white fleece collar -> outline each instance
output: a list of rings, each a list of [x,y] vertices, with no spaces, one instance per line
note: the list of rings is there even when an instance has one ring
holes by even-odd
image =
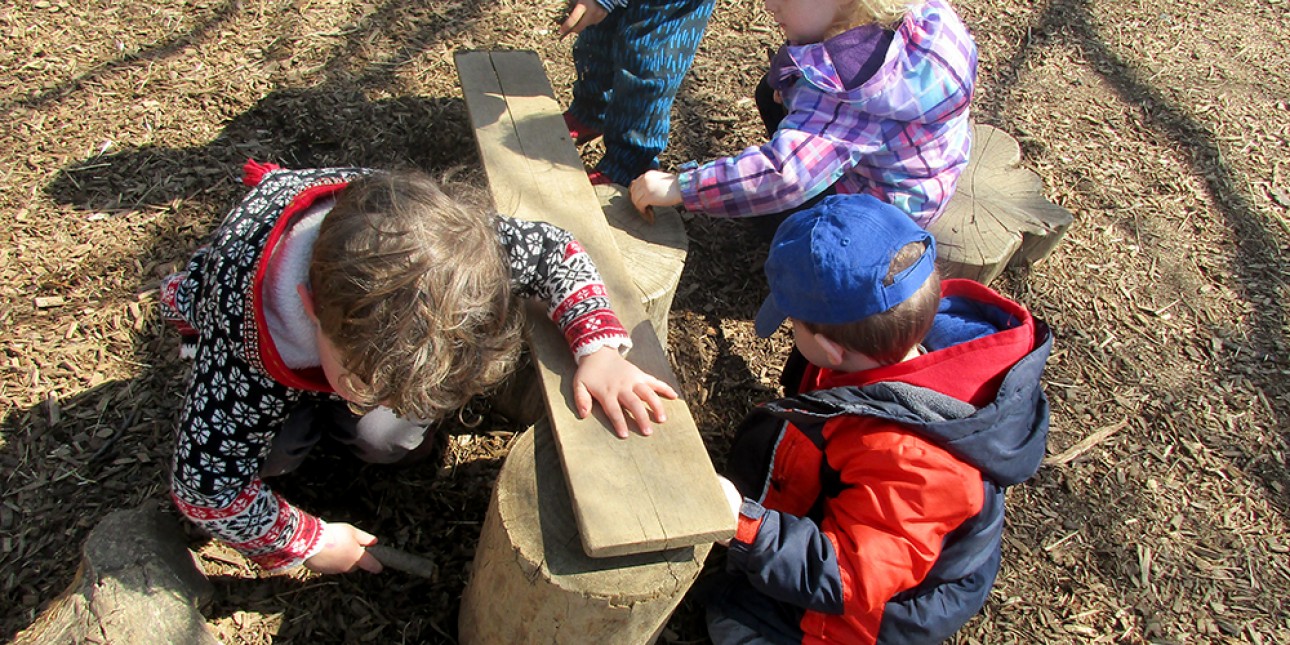
[[[287,368],[300,369],[319,366],[321,362],[317,347],[314,325],[307,315],[297,289],[297,285],[308,285],[308,271],[313,249],[322,221],[334,204],[334,199],[327,198],[316,202],[291,224],[272,254],[264,285],[264,304],[266,321],[271,338]]]

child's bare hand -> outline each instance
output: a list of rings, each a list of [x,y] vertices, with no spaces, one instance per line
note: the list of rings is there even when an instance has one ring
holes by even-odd
[[[606,17],[607,13],[596,0],[570,0],[569,5],[569,12],[566,18],[559,28],[559,34],[561,38],[571,34],[577,34],[589,27],[600,22]]]
[[[743,496],[731,481],[724,477],[717,476],[732,512],[736,526],[737,526],[739,515],[743,500]],[[729,546],[730,539],[716,541],[720,546]]]
[[[674,400],[678,396],[670,385],[644,372],[628,361],[615,348],[603,348],[582,359],[574,377],[574,402],[579,418],[585,418],[590,413],[593,399],[600,404],[618,437],[627,439],[629,432],[626,415],[630,414],[642,435],[650,435],[652,431],[651,417],[658,422],[666,422],[666,417],[660,397]]]
[[[383,568],[380,562],[364,548],[376,544],[376,537],[347,523],[326,523],[322,537],[324,545],[321,551],[306,560],[304,564],[310,570],[321,573],[345,573],[360,569],[375,573],[381,572]]]
[[[653,206],[675,206],[682,203],[679,183],[675,174],[654,170],[650,170],[635,179],[630,186],[630,194],[633,204],[639,212],[644,213]]]

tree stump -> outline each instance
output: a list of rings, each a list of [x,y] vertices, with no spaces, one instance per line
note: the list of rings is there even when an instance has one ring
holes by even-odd
[[[625,187],[614,185],[601,185],[595,187],[617,248],[640,295],[640,300],[662,346],[667,347],[668,315],[683,269],[688,250],[688,238],[679,213],[673,208],[655,208],[655,223],[649,224],[636,212]],[[536,373],[526,364],[500,388],[493,398],[494,409],[521,426],[531,426],[546,413],[545,404]]]
[[[988,284],[1008,266],[1033,263],[1047,256],[1057,244],[1073,219],[1069,211],[1048,201],[1043,195],[1042,182],[1036,173],[1020,166],[1020,147],[1010,135],[989,125],[975,124],[973,131],[973,143],[969,162],[959,181],[956,192],[942,214],[928,229],[936,238],[938,246],[938,261],[944,277],[969,278]]]
[[[518,437],[502,468],[488,510],[459,613],[459,638],[464,645],[504,643],[640,644],[652,642],[699,573],[711,544],[650,553],[604,558],[589,558],[583,551],[549,423],[544,419]]]
[[[614,185],[601,185],[595,187],[611,230],[612,236],[636,287],[640,292],[640,300],[662,346],[667,347],[668,318],[671,305],[681,277],[688,250],[688,238],[679,213],[673,208],[656,207],[654,223],[648,223],[637,212],[625,187]]]
[[[71,643],[182,643],[196,645],[216,645],[220,642],[206,629],[206,622],[197,606],[209,600],[213,592],[208,580],[195,563],[174,518],[151,506],[109,514],[93,529],[83,549],[83,560],[70,586],[42,612],[33,625],[16,636],[15,645],[49,645]]]

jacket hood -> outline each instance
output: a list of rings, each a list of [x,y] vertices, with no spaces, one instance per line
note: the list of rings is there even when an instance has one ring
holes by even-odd
[[[957,15],[941,0],[929,0],[908,15],[897,29],[882,65],[874,75],[858,87],[847,87],[843,79],[850,75],[838,69],[826,43],[782,46],[772,62],[770,84],[783,91],[797,81],[808,83],[820,91],[878,118],[911,122],[932,123],[940,121],[968,106],[973,89],[977,63],[976,49]],[[864,24],[829,40],[834,41],[854,36],[853,32],[872,27]],[[939,94],[934,102],[929,105],[927,97]]]
[[[993,399],[978,407],[928,387],[890,380],[863,385],[836,387],[801,394],[767,404],[765,409],[799,425],[841,414],[856,414],[894,421],[940,445],[1002,486],[1016,485],[1034,475],[1045,455],[1050,409],[1040,381],[1052,344],[1052,334],[1045,323],[1028,315],[1023,308],[997,308],[975,300],[975,307],[959,308],[957,312],[989,312],[970,321],[945,316],[945,306],[934,329],[948,345],[940,349],[957,350],[990,343],[991,337],[1006,332],[1027,331],[1031,337],[1030,348],[1004,372]]]
[[[924,423],[921,427],[930,437],[1001,485],[1010,486],[1029,479],[1038,469],[1045,455],[1049,421],[1049,405],[1041,385],[1042,373],[1052,347],[1052,336],[1046,324],[1036,320],[1035,329],[1036,347],[1013,366],[1004,379],[994,400],[969,416],[938,422]]]

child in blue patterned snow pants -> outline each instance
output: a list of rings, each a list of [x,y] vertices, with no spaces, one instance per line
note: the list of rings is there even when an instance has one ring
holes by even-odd
[[[603,132],[606,152],[592,173],[593,183],[613,182],[625,186],[646,170],[659,167],[657,157],[667,145],[672,103],[691,64],[714,7],[715,0],[595,0],[608,14],[603,20],[580,31],[572,51],[577,75],[567,119],[576,139],[583,142]]]

